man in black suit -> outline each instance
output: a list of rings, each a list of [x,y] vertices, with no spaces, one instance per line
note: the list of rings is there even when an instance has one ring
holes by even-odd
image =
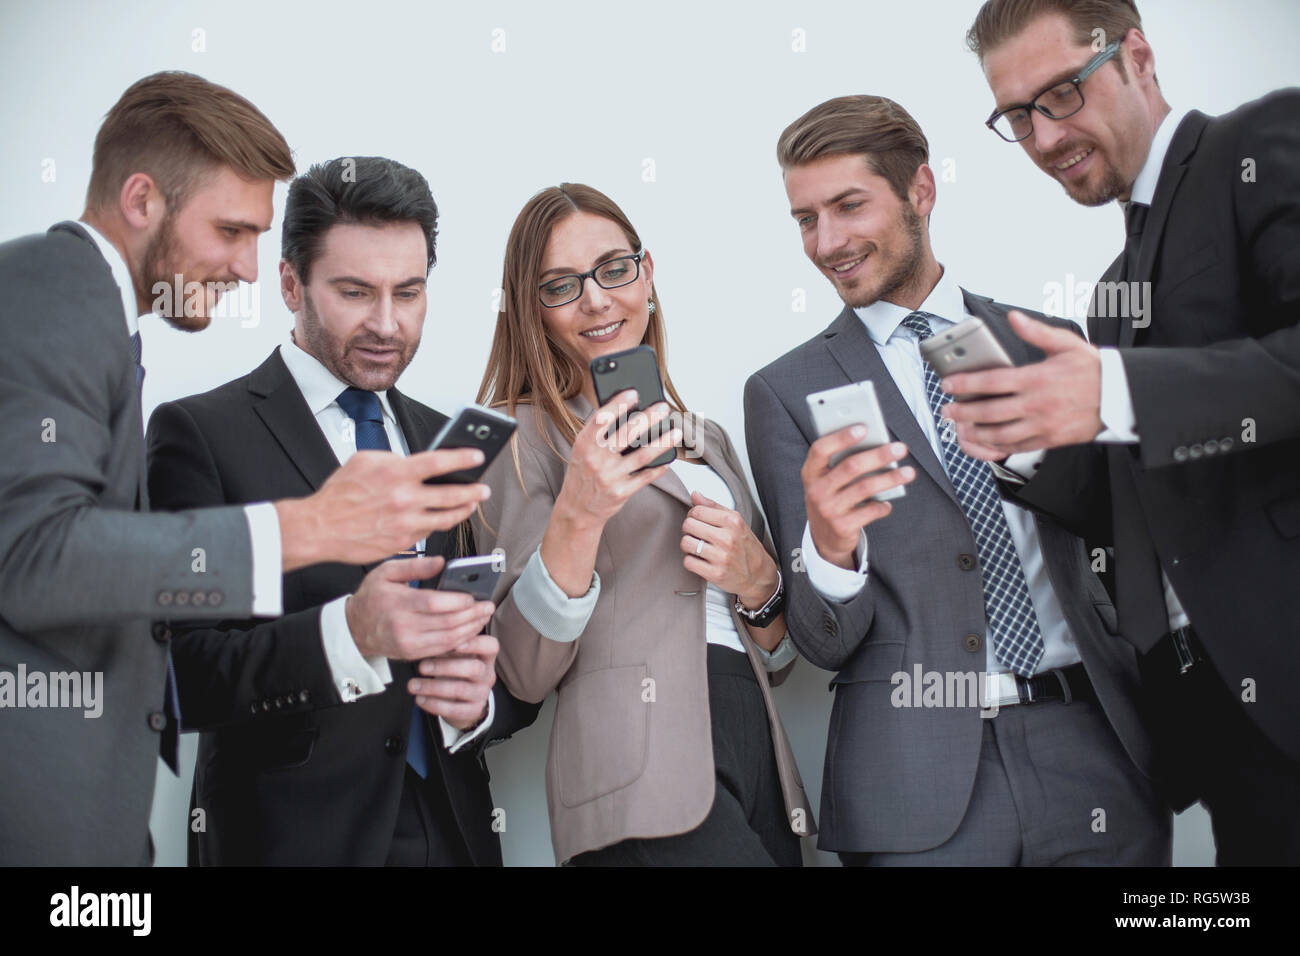
[[[1201,798],[1212,816],[1220,864],[1300,862],[1300,614],[1293,590],[1300,575],[1300,235],[1300,90],[1281,90],[1215,119],[1196,111],[1172,112],[1156,81],[1154,57],[1132,0],[1071,4],[1055,0],[992,0],[982,8],[968,37],[997,101],[990,128],[1016,143],[1081,205],[1100,205],[1117,198],[1124,207],[1128,241],[1097,289],[1088,325],[1093,344],[1022,321],[1016,331],[1049,356],[1031,368],[951,376],[943,385],[954,394],[1000,397],[948,405],[963,447],[972,455],[1003,463],[1004,493],[1059,518],[1082,535],[1113,543],[1120,628],[1139,650],[1170,800],[1178,810]]]
[[[493,686],[497,641],[482,632],[494,607],[461,594],[418,588],[419,581],[437,576],[462,539],[453,533],[437,555],[383,562],[368,572],[342,565],[322,565],[284,576],[284,616],[270,621],[230,620],[177,630],[174,647],[185,726],[203,730],[193,795],[190,859],[194,864],[500,865],[499,820],[490,796],[482,746],[532,722],[538,712]],[[248,375],[209,392],[158,407],[149,425],[150,493],[162,508],[192,508],[310,492],[358,450],[417,451],[430,443],[447,419],[392,387],[418,348],[426,309],[425,282],[435,259],[437,207],[421,174],[388,159],[356,156],[315,166],[291,184],[282,231],[281,292],[295,319],[291,340]]]

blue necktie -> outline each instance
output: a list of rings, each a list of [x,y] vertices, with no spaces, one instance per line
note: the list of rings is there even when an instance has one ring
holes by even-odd
[[[338,404],[355,424],[356,450],[392,450],[384,426],[381,406],[376,393],[349,386],[337,397]],[[413,703],[409,733],[410,741],[407,752],[407,762],[421,778],[427,778],[430,766],[429,751],[430,744],[422,710]],[[419,581],[413,581],[410,586],[419,588]]]
[[[1012,538],[990,466],[965,454],[941,414],[942,407],[951,399],[941,390],[939,378],[929,363],[924,363],[927,400],[939,431],[941,446],[949,478],[974,534],[981,566],[986,614],[997,660],[1022,677],[1031,677],[1044,653],[1044,644],[1022,566]],[[928,313],[912,312],[900,323],[923,341],[933,335]]]
[[[169,646],[167,657],[168,667],[165,686],[165,708],[167,715],[174,719],[177,733],[182,733],[180,704],[172,655]],[[136,371],[137,388],[141,399],[145,371],[142,365],[142,341],[140,332],[136,331],[131,336],[132,353]]]

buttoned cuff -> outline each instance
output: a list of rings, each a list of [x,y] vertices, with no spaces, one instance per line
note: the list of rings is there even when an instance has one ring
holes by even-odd
[[[257,617],[278,617],[283,614],[281,537],[277,511],[270,501],[246,506],[244,510],[248,526],[251,546],[252,588],[251,615]]]
[[[364,658],[356,645],[347,623],[345,608],[348,595],[335,599],[322,606],[320,622],[323,649],[333,682],[343,702],[347,703],[371,694],[383,692],[392,679],[391,670],[387,657]]]
[[[516,607],[520,614],[540,635],[554,641],[567,643],[576,640],[585,628],[595,607],[600,591],[600,577],[593,571],[591,586],[585,594],[576,598],[569,597],[554,581],[542,560],[539,546],[510,590]]]
[[[796,658],[797,651],[787,631],[778,644],[770,653],[755,642],[755,647],[767,671],[779,671]]]
[[[1118,348],[1099,348],[1101,367],[1101,386],[1099,415],[1104,429],[1094,438],[1095,442],[1133,444],[1139,441],[1134,410],[1126,372]]]
[[[861,530],[856,554],[860,557],[858,571],[847,570],[826,560],[817,552],[810,530],[810,526],[806,521],[801,545],[804,568],[815,591],[825,599],[842,603],[846,602],[857,596],[865,584],[868,566],[866,530]]]
[[[1003,462],[989,462],[996,476],[1013,484],[1022,485],[1034,477],[1046,455],[1045,448],[1033,451],[1019,453],[1008,456]]]
[[[453,726],[440,716],[439,720],[444,746],[448,752],[454,754],[471,742],[485,733],[490,726],[494,718],[494,695],[489,693],[487,704],[487,714],[479,725],[467,731],[463,731]]]

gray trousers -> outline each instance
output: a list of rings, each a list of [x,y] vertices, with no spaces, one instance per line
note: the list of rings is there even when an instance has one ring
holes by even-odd
[[[840,853],[845,866],[1012,866],[1091,865],[1170,866],[1172,861],[1172,814],[1128,756],[1098,705],[1089,700],[1049,701],[1005,707],[984,722],[978,770],[966,812],[954,835],[934,849],[911,853]]]

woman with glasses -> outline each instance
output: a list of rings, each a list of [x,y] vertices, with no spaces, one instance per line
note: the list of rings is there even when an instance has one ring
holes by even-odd
[[[730,440],[718,424],[687,412],[666,369],[664,316],[653,286],[654,263],[625,214],[604,194],[584,185],[564,184],[537,193],[519,213],[507,242],[501,314],[477,401],[505,410],[520,422],[509,453],[500,455],[484,478],[492,493],[473,523],[478,546],[503,550],[507,569],[497,590],[493,632],[501,642],[498,671],[512,693],[533,703],[558,693],[546,773],[553,845],[558,862],[576,865],[800,865],[799,837],[815,831],[807,799],[768,687],[770,674],[784,673],[795,657],[781,614],[785,592],[763,521]],[[640,413],[626,391],[598,409],[590,361],[640,345],[653,347],[667,399]],[[670,448],[677,456],[669,464],[646,467]]]

